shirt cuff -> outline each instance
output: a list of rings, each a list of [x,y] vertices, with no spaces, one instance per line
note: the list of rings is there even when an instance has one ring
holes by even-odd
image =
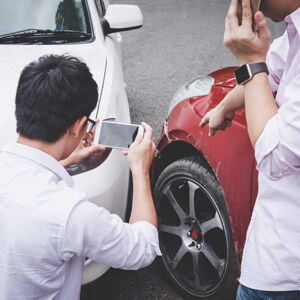
[[[262,133],[258,139],[255,145],[255,156],[257,163],[257,168],[259,171],[260,165],[261,163],[264,157],[265,157],[275,149],[278,145],[280,140],[278,134],[278,121],[277,114],[271,118],[266,124],[264,129]]]
[[[148,239],[151,245],[154,249],[156,253],[157,256],[162,256],[162,254],[160,250],[159,245],[158,232],[157,228],[150,223],[146,221],[138,221],[132,224],[132,225],[140,231],[144,233],[146,237],[150,237]]]

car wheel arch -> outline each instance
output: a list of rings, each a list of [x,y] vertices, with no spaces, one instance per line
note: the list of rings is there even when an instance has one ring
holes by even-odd
[[[202,153],[196,148],[188,142],[180,140],[171,142],[167,145],[161,150],[156,158],[153,163],[152,168],[152,172],[151,176],[153,185],[154,185],[156,181],[165,168],[172,163],[180,159],[193,156],[198,158],[211,172],[217,180],[217,177],[213,169]]]

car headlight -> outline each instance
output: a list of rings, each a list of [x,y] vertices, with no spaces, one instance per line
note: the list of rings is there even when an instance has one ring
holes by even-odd
[[[203,96],[208,95],[210,92],[215,80],[212,77],[208,76],[198,76],[192,80],[181,87],[175,94],[169,105],[168,115],[175,106],[182,101],[192,97]]]

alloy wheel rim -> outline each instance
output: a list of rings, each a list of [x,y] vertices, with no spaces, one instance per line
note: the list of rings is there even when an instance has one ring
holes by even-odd
[[[227,265],[227,252],[228,238],[224,226],[224,222],[217,206],[213,198],[205,188],[198,182],[193,179],[186,176],[177,176],[166,183],[160,194],[159,204],[168,203],[168,206],[172,208],[174,215],[170,218],[165,216],[163,210],[158,209],[159,225],[159,234],[160,244],[163,254],[163,262],[177,283],[183,288],[193,294],[209,294],[216,290],[221,282]],[[166,210],[167,215],[170,209]],[[177,220],[173,219],[176,215]],[[208,275],[206,270],[209,270]]]

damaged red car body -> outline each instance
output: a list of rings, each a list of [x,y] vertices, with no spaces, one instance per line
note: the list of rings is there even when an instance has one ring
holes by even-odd
[[[197,85],[192,94],[187,91],[188,99],[183,95],[171,109],[163,127],[162,133],[157,145],[159,153],[153,165],[152,174],[154,189],[154,195],[158,211],[160,244],[163,252],[162,263],[171,279],[180,290],[186,295],[201,299],[229,299],[234,294],[247,230],[257,193],[257,174],[255,160],[252,147],[247,132],[244,108],[237,111],[231,127],[218,133],[213,137],[208,137],[208,127],[200,128],[199,124],[205,113],[216,106],[236,85],[234,74],[235,67],[227,67],[214,72],[206,76],[194,80],[202,90],[204,85],[210,85],[206,94],[197,95]],[[184,87],[188,90],[188,84]]]

